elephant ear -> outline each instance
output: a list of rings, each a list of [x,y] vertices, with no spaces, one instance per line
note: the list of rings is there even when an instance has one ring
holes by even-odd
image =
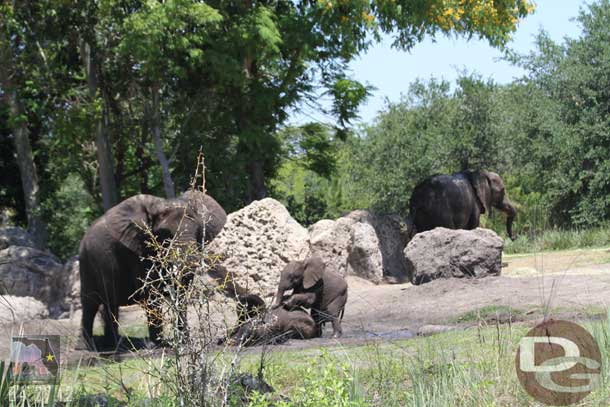
[[[153,196],[140,194],[132,197],[125,200],[109,210],[104,216],[109,231],[112,237],[138,255],[143,255],[146,248],[146,243],[148,236],[145,230],[150,227],[151,217],[151,210],[157,207],[162,199]]]
[[[304,269],[303,276],[303,288],[308,289],[312,287],[322,279],[324,273],[325,267],[323,261],[319,258],[315,257],[306,260],[303,265]]]
[[[471,183],[475,191],[481,210],[481,214],[488,213],[489,215],[491,208],[491,204],[492,198],[490,185],[488,177],[485,172],[476,171],[469,174]]]

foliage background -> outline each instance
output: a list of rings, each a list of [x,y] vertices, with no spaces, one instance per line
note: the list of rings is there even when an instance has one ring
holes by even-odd
[[[532,236],[544,229],[581,229],[606,225],[610,218],[610,0],[597,0],[577,17],[582,30],[580,37],[556,43],[540,31],[534,51],[525,56],[506,50],[506,59],[526,69],[526,76],[503,86],[472,72],[463,72],[454,84],[439,78],[418,79],[409,85],[400,102],[388,104],[372,123],[353,126],[359,104],[366,98],[371,87],[351,80],[346,65],[382,34],[394,31],[396,46],[406,50],[425,36],[459,34],[480,36],[499,46],[505,43],[519,18],[533,12],[529,1],[494,2],[496,10],[472,1],[473,9],[462,8],[458,2],[428,0],[425,8],[408,10],[415,20],[405,20],[406,11],[388,1],[246,2],[234,7],[225,2],[166,1],[162,3],[110,0],[67,7],[63,1],[46,0],[36,7],[2,4],[0,51],[10,56],[10,76],[0,76],[0,207],[9,209],[14,223],[24,225],[27,219],[12,140],[16,124],[26,122],[40,183],[40,214],[48,225],[51,249],[63,257],[73,254],[84,228],[102,212],[99,168],[93,136],[97,123],[104,122],[114,161],[113,174],[120,199],[139,192],[163,195],[163,174],[153,136],[158,128],[177,192],[187,187],[199,146],[206,156],[208,189],[230,212],[261,196],[272,196],[284,202],[297,220],[306,225],[360,208],[406,215],[412,187],[431,174],[481,168],[500,172],[519,211],[515,232]],[[288,113],[302,104],[314,105],[322,94],[330,97],[333,123],[313,123],[287,128]],[[94,96],[89,94],[79,43],[87,41],[98,57],[100,84]],[[23,114],[15,118],[7,98],[14,89],[23,103]],[[501,217],[493,216],[484,223],[502,233]]]

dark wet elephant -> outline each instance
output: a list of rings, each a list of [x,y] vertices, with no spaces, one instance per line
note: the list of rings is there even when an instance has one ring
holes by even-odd
[[[310,339],[318,336],[318,329],[314,320],[309,313],[302,310],[287,310],[281,307],[270,310],[266,309],[264,301],[260,297],[251,294],[244,297],[239,296],[238,305],[238,325],[230,331],[226,337],[219,340],[219,344],[226,343],[230,345],[239,345],[250,346],[268,344],[279,344],[291,339]]]
[[[92,332],[94,318],[100,306],[103,306],[104,336],[104,347],[116,346],[118,339],[118,313],[121,306],[147,301],[147,294],[140,289],[152,263],[146,258],[154,254],[152,248],[146,243],[149,239],[148,229],[160,244],[167,239],[176,237],[177,244],[201,243],[203,239],[210,241],[219,233],[226,221],[226,214],[223,208],[211,197],[196,191],[191,191],[180,198],[170,200],[143,194],[126,199],[109,210],[92,224],[85,234],[80,245],[80,269],[82,316],[82,334],[89,347],[94,347]],[[148,325],[150,339],[157,344],[160,344],[162,328],[159,317],[159,311],[148,308]]]
[[[295,261],[288,263],[282,271],[278,288],[272,308],[275,309],[281,306],[288,310],[294,310],[301,307],[311,309],[311,315],[316,323],[318,331],[318,336],[322,336],[322,326],[327,322],[331,322],[333,327],[333,337],[340,337],[342,333],[341,323],[347,298],[348,285],[344,278],[340,275],[327,269],[320,257],[311,257],[302,261]],[[293,290],[291,295],[284,299],[284,293],[289,290]]]
[[[485,171],[465,171],[450,175],[437,175],[426,179],[415,188],[410,198],[410,215],[414,228],[414,233],[430,230],[436,227],[443,227],[453,229],[473,229],[478,228],[481,214],[490,214],[493,206],[507,215],[506,229],[509,237],[514,240],[512,225],[516,215],[516,210],[506,194],[504,183],[498,174]]]

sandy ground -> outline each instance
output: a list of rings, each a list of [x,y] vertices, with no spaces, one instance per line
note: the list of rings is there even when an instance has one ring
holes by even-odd
[[[478,280],[461,279],[437,280],[417,287],[410,284],[390,285],[375,285],[354,277],[349,278],[349,297],[343,322],[344,336],[339,342],[346,344],[360,343],[376,339],[383,340],[404,338],[423,333],[429,333],[476,324],[472,315],[492,323],[496,319],[501,322],[530,320],[535,321],[547,314],[557,318],[575,319],[588,318],[604,314],[610,302],[610,250],[585,250],[522,256],[506,256],[504,260],[507,264],[501,277],[491,277]],[[62,356],[72,364],[80,362],[89,363],[97,358],[97,354],[78,349],[82,347],[78,342],[79,321],[77,314],[74,319],[34,321],[18,324],[0,326],[0,359],[7,359],[9,354],[10,337],[21,332],[29,335],[44,334],[62,334]],[[121,325],[144,325],[145,317],[138,307],[121,308]],[[335,340],[323,338],[309,341],[292,341],[281,348],[313,347],[337,344]],[[330,325],[325,333],[330,335]]]

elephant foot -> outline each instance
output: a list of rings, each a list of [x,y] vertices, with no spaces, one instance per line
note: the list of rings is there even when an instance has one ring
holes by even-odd
[[[165,339],[149,339],[147,345],[148,349],[155,349],[172,348],[173,346],[170,342]]]

